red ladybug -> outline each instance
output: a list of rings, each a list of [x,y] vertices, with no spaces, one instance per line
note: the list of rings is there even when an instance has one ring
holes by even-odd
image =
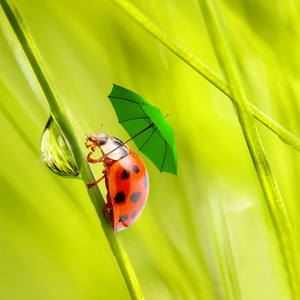
[[[92,151],[87,157],[88,162],[92,163],[103,162],[104,169],[103,171],[104,175],[100,179],[93,183],[88,185],[88,189],[95,185],[105,178],[107,193],[107,202],[104,208],[104,214],[106,214],[106,208],[108,208],[112,225],[115,232],[122,230],[133,224],[139,217],[147,200],[149,188],[149,182],[147,170],[141,158],[130,148],[117,138],[101,132],[89,135],[86,140],[86,147],[91,147]],[[89,157],[95,151],[98,146],[105,157],[95,160]]]

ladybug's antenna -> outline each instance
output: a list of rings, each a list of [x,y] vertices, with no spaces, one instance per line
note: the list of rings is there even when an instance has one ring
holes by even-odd
[[[100,128],[100,132],[103,126],[103,123],[101,123]]]
[[[153,123],[147,127],[129,139],[121,144],[117,147],[112,150],[101,157],[99,159],[90,161],[88,161],[92,163],[96,163],[100,162],[106,157],[113,152],[126,144],[130,141],[132,140],[150,128],[154,126],[154,123]],[[168,114],[163,117],[165,118],[170,115]],[[92,154],[91,152],[90,155]]]

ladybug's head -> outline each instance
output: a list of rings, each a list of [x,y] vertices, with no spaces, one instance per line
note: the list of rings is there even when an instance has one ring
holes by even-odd
[[[86,143],[85,143],[87,147],[91,147],[92,151],[95,151],[97,146],[99,147],[107,143],[108,137],[109,136],[102,132],[98,132],[94,134],[90,134],[86,139]],[[89,142],[93,143],[89,145],[86,144]]]
[[[126,156],[129,152],[130,148],[121,141],[113,136],[100,132],[96,132],[98,133],[88,135],[85,144],[87,148],[91,148],[92,151],[95,152],[97,148],[98,147],[99,147],[103,154],[107,157],[112,160],[117,161]],[[93,153],[91,152],[89,155]]]

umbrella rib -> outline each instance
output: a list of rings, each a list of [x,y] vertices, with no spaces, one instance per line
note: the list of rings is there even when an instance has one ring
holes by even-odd
[[[156,126],[157,135],[158,134],[163,141],[169,145],[172,150],[173,150],[173,148],[166,139],[161,133]]]
[[[165,141],[165,149],[164,156],[161,168],[160,172],[162,172],[163,167],[165,162],[166,153],[167,145]]]
[[[158,134],[162,140],[166,142],[166,140],[159,130],[158,131],[157,130]]]
[[[162,165],[160,171],[161,173],[165,162],[165,160],[167,149],[167,143],[169,146],[169,144],[165,138],[164,138],[159,130],[158,131],[156,127],[157,132],[160,137],[165,143],[165,148],[164,157],[162,163]]]
[[[121,123],[133,120],[144,119],[151,119],[148,117],[136,117],[138,118],[134,118],[120,121],[118,122]]]
[[[140,103],[126,98],[111,96],[108,97],[111,98],[123,100],[127,101],[140,105]]]
[[[139,149],[140,152],[141,150],[144,146],[150,139],[153,135],[157,129],[157,127],[152,133],[150,136]]]
[[[173,148],[166,139],[161,133],[158,129],[157,132],[159,136],[160,136],[162,140],[170,146],[173,151]]]
[[[147,115],[144,110],[142,106],[140,104],[140,107],[145,116],[146,118],[147,116]],[[151,118],[150,117],[150,119],[151,119]]]
[[[151,120],[147,115],[144,110],[141,103],[125,98],[121,97],[109,96],[109,98],[112,98],[126,101],[134,103],[140,106],[140,107],[142,111],[145,116],[145,119],[149,119]]]

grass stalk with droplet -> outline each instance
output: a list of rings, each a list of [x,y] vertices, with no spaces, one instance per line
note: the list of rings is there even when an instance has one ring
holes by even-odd
[[[171,51],[195,70],[231,99],[234,102],[230,86],[209,68],[199,59],[180,45],[169,36],[150,19],[127,0],[109,0],[121,8],[164,45]],[[250,110],[253,116],[259,121],[275,133],[285,144],[292,146],[300,154],[300,140],[286,129],[271,118],[262,112],[256,107],[254,105],[247,101]]]
[[[84,154],[76,136],[74,130],[48,72],[33,40],[28,30],[20,13],[17,8],[11,0],[0,0],[2,8],[24,52],[44,94],[49,104],[52,117],[54,118],[68,144],[74,156],[81,177],[86,187],[88,183],[95,181],[87,162]],[[108,242],[122,274],[132,299],[144,299],[142,291],[126,252],[118,235],[114,233],[110,222],[104,219],[102,212],[105,202],[98,188],[99,187],[95,187],[87,191],[92,202],[103,229]],[[8,40],[16,38],[3,26],[3,30]],[[18,55],[17,49],[13,48],[16,56]]]

